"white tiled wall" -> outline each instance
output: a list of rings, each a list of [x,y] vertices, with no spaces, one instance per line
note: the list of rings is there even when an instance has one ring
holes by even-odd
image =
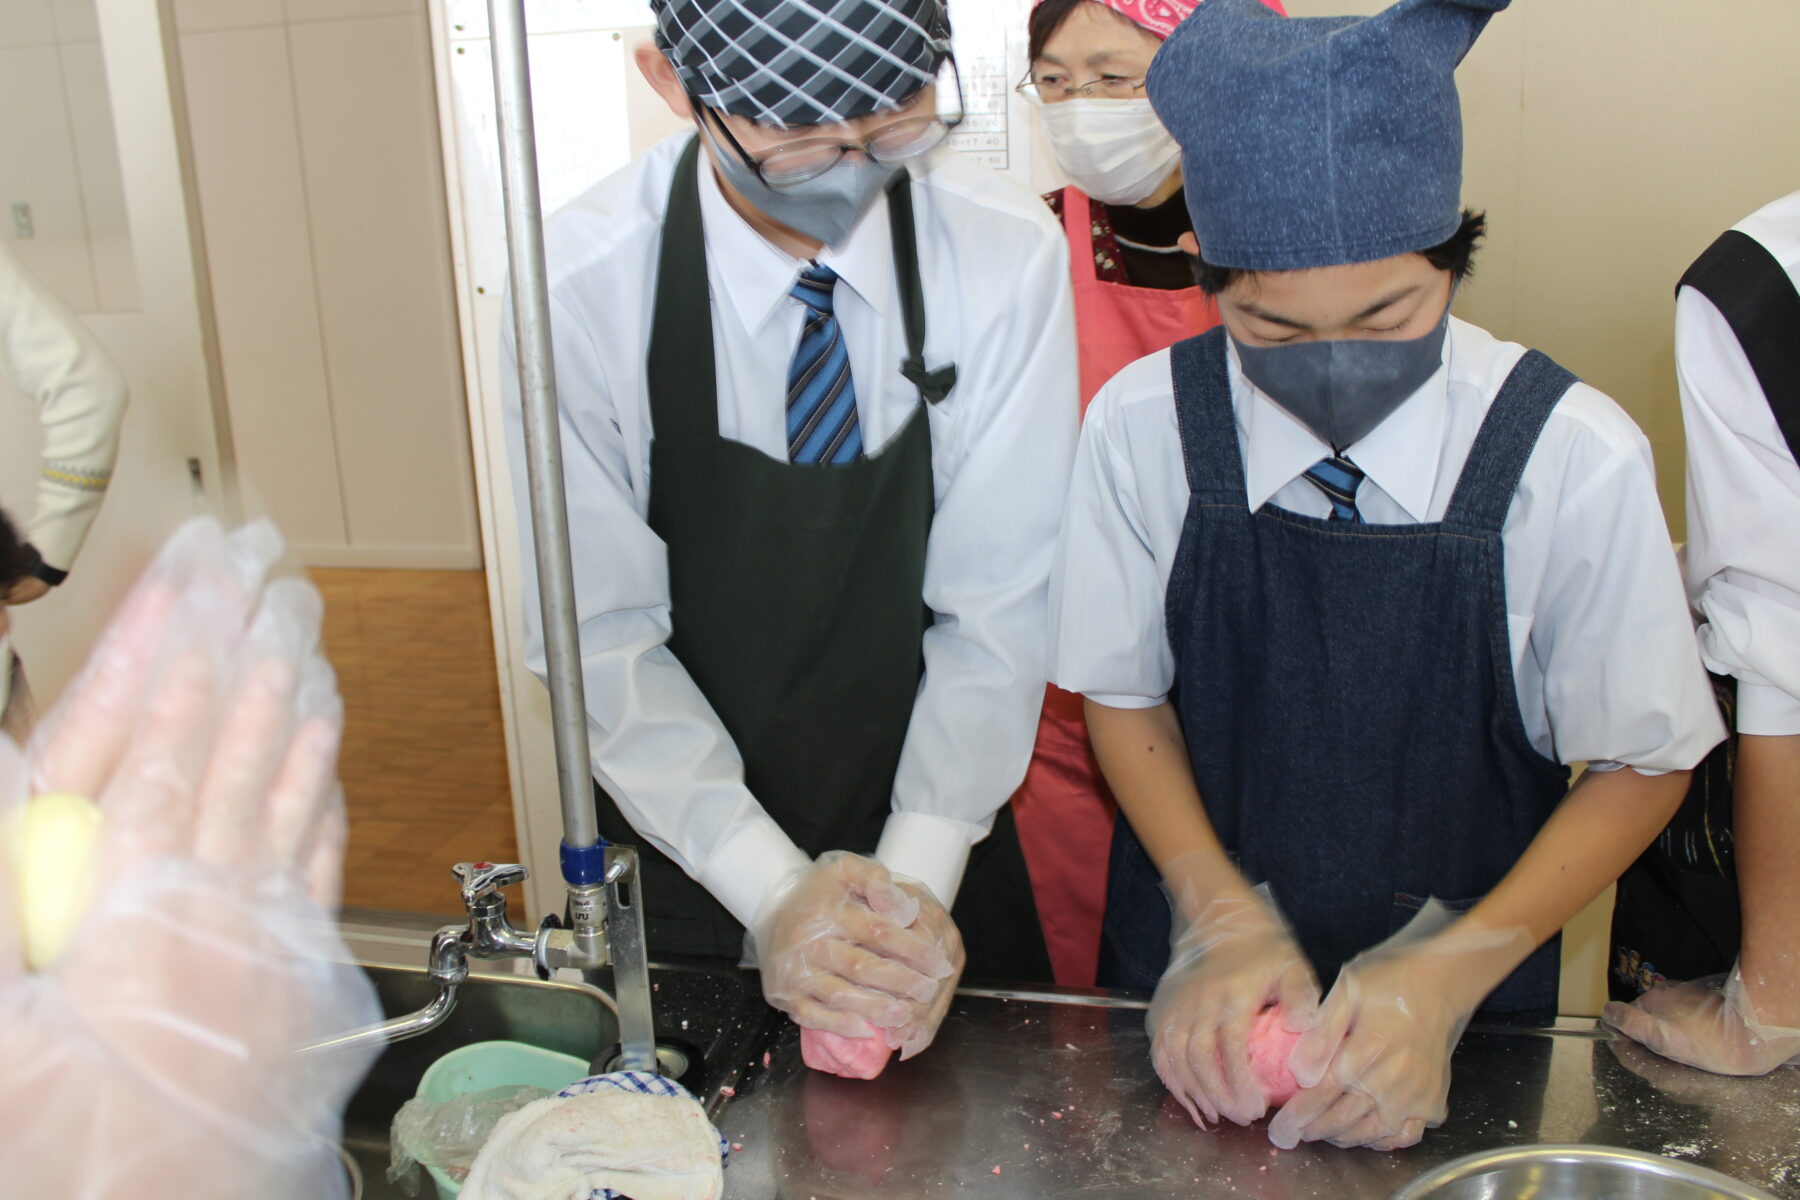
[[[470,567],[480,565],[425,0],[177,0],[184,75],[237,459],[247,507],[273,515],[311,565]]]
[[[26,266],[77,312],[130,311],[137,307],[136,271],[131,258],[117,152],[92,0],[9,0],[0,28],[0,111],[8,117],[0,126],[0,235],[10,240]],[[30,230],[22,233],[15,223],[15,205],[28,209]]]

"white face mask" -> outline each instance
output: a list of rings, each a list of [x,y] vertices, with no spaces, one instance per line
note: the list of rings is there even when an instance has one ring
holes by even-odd
[[[1136,205],[1149,197],[1170,178],[1179,165],[1179,146],[1158,119],[1147,99],[1093,100],[1078,97],[1040,106],[1046,135],[1056,160],[1074,184],[1096,201],[1114,205]]]

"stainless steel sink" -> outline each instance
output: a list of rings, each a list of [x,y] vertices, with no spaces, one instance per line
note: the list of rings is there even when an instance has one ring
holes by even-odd
[[[485,1040],[515,1040],[590,1060],[617,1047],[617,1026],[607,997],[600,991],[609,981],[601,974],[593,986],[498,973],[472,973],[448,1021],[432,1032],[389,1045],[347,1107],[343,1146],[360,1169],[367,1198],[400,1197],[407,1195],[387,1180],[390,1123],[397,1109],[415,1094],[421,1075],[437,1058],[462,1045]],[[735,1089],[747,1067],[757,1064],[779,1028],[763,1001],[753,974],[698,965],[655,965],[651,971],[659,1042],[684,1068],[675,1073],[713,1113]],[[389,1017],[416,1010],[430,999],[434,991],[422,967],[364,962]],[[428,1180],[421,1194],[431,1196]]]

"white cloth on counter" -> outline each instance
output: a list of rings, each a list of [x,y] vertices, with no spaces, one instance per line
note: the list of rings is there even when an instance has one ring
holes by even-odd
[[[1511,658],[1524,725],[1536,749],[1557,761],[1610,769],[1627,765],[1649,775],[1692,767],[1725,733],[1695,647],[1690,615],[1657,493],[1649,443],[1622,410],[1596,389],[1577,383],[1552,412],[1519,485],[1502,531]],[[1115,707],[1151,707],[1167,699],[1175,669],[1164,625],[1164,594],[1191,496],[1182,461],[1167,350],[1132,363],[1104,387],[1088,410],[1051,588],[1051,678],[1060,686]],[[1366,474],[1357,506],[1371,524],[1414,524],[1441,520],[1486,411],[1525,348],[1452,318],[1442,367],[1388,419],[1346,452]],[[1269,502],[1298,514],[1328,517],[1329,501],[1302,475],[1332,449],[1245,379],[1233,350],[1227,364],[1251,510]]]
[[[723,1162],[730,1149],[692,1095],[671,1080],[644,1072],[617,1072],[586,1079],[504,1117],[483,1145],[459,1194],[462,1200],[587,1200],[588,1196],[628,1197],[632,1200],[715,1200],[723,1194]]]
[[[129,393],[126,378],[77,316],[26,271],[4,239],[0,239],[0,373],[37,406],[43,432],[42,466],[34,513],[15,515],[24,535],[38,550],[48,566],[68,572],[98,510],[117,458],[120,428]]]
[[[1676,305],[1676,362],[1688,449],[1686,570],[1690,598],[1701,619],[1702,654],[1711,670],[1738,678],[1738,731],[1771,736],[1800,734],[1800,470],[1738,339],[1713,303],[1694,289],[1682,287]],[[1761,243],[1800,287],[1800,191],[1763,208],[1735,228]]]
[[[936,509],[928,546],[923,601],[936,616],[923,641],[925,673],[894,782],[893,807],[877,856],[951,905],[969,853],[1023,776],[1033,745],[1043,686],[1047,579],[1077,434],[1077,380],[1065,237],[1039,198],[945,148],[913,166],[915,219],[928,317],[927,364],[956,363],[959,382],[947,401],[929,410]],[[808,861],[745,786],[740,754],[695,683],[667,646],[672,627],[665,547],[648,525],[650,426],[645,376],[663,213],[684,135],[667,140],[554,215],[546,230],[554,346],[579,627],[595,775],[637,830],[701,881],[741,922],[750,923],[768,890]],[[721,435],[786,460],[785,382],[805,308],[787,292],[803,265],[764,240],[734,212],[704,167],[700,186],[714,315]],[[844,243],[819,255],[841,277],[834,303],[852,361],[861,427],[872,454],[898,432],[920,399],[898,370],[905,342],[884,197]],[[521,526],[530,531],[511,320],[502,335],[508,447]],[[546,667],[534,564],[524,556],[526,663],[542,678]]]

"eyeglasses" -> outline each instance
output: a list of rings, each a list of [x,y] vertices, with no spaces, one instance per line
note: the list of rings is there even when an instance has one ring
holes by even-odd
[[[750,156],[717,112],[696,104],[708,116],[734,152],[769,186],[777,188],[794,186],[819,177],[833,168],[849,153],[856,152],[883,166],[892,166],[925,153],[939,145],[965,119],[965,101],[960,75],[953,57],[947,56],[956,92],[956,104],[948,113],[904,118],[885,124],[860,143],[827,138],[804,138],[773,147],[758,157]]]
[[[1147,77],[1105,76],[1078,86],[1071,85],[1067,76],[1049,74],[1041,76],[1029,74],[1014,90],[1030,101],[1042,104],[1061,102],[1072,98],[1093,99],[1134,99],[1142,92]]]

